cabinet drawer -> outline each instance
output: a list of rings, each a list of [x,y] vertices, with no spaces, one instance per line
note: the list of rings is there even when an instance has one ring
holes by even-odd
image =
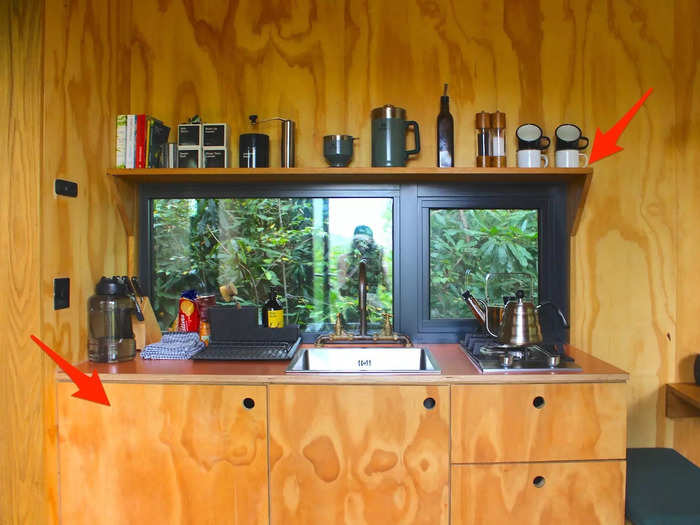
[[[453,385],[451,390],[452,420],[451,434],[452,438],[451,455],[452,463],[610,459],[625,459],[626,435],[626,404],[624,383],[589,384],[465,385]]]
[[[610,461],[502,464],[492,465],[456,465],[452,466],[451,525],[510,523],[547,524],[555,523],[578,524],[624,524],[625,460]]]

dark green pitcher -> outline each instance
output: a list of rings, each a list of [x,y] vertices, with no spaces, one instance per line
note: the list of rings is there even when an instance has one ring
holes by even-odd
[[[371,113],[372,123],[372,167],[397,167],[406,166],[409,155],[420,153],[420,141],[419,126],[416,121],[407,121],[405,109],[388,104],[381,107],[373,109]],[[408,127],[412,125],[415,136],[415,149],[406,150],[406,136]]]

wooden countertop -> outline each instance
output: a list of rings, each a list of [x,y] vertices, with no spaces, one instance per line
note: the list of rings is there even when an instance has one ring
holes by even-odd
[[[442,370],[440,374],[394,374],[360,373],[315,374],[305,373],[285,374],[289,361],[203,361],[181,360],[143,360],[138,356],[133,360],[115,364],[83,362],[77,366],[83,372],[91,374],[93,369],[99,373],[102,382],[141,383],[245,384],[265,384],[274,383],[297,384],[376,384],[515,383],[626,382],[629,376],[626,372],[573,347],[567,347],[567,351],[583,370],[579,372],[510,372],[495,374],[481,374],[456,344],[429,344],[420,346],[429,348]],[[68,376],[60,370],[57,375],[58,381],[69,381]]]

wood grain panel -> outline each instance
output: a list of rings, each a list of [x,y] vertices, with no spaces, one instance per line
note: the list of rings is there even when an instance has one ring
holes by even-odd
[[[583,123],[585,131],[592,136],[595,129],[608,130],[648,88],[655,91],[622,135],[620,143],[624,151],[595,164],[595,178],[590,188],[578,235],[573,239],[571,279],[572,343],[631,373],[628,401],[629,445],[634,446],[670,445],[672,429],[665,418],[662,386],[673,376],[676,321],[676,240],[675,229],[677,193],[672,151],[667,147],[673,143],[673,42],[669,36],[673,26],[673,2],[661,5],[651,2],[590,2],[555,9],[562,17],[559,31],[553,29],[558,17],[545,18],[545,34],[551,45],[559,38],[557,66],[548,75],[567,77],[573,99],[561,106],[563,119],[573,118]],[[560,82],[555,98],[563,102],[567,92]]]
[[[86,300],[94,291],[94,286],[102,275],[123,275],[127,268],[127,234],[119,208],[133,220],[135,189],[104,176],[105,169],[114,162],[115,120],[117,113],[129,111],[129,63],[121,58],[128,55],[128,22],[130,12],[125,2],[78,1],[68,3],[56,0],[49,0],[48,8],[51,14],[46,21],[46,48],[51,50],[45,61],[45,128],[46,138],[44,164],[46,175],[42,180],[42,287],[44,299],[44,336],[48,344],[53,345],[71,362],[86,358],[87,331]],[[52,309],[53,277],[71,277],[71,295],[70,308],[58,311]],[[55,197],[53,189],[54,178],[65,178],[78,183],[78,198]]]
[[[0,317],[3,321],[4,340],[0,370],[0,523],[47,523],[52,516],[47,490],[56,485],[55,480],[45,480],[44,462],[46,458],[44,451],[45,426],[43,417],[42,372],[43,357],[29,338],[30,333],[39,333],[40,325],[39,261],[40,245],[38,222],[39,185],[41,176],[42,112],[43,2],[39,1],[6,1],[0,3],[0,143],[0,156],[3,160],[0,170],[0,225]]]
[[[59,445],[61,476],[61,510],[63,523],[166,523],[170,524],[201,523],[262,524],[268,523],[266,391],[264,386],[123,385],[115,384],[105,385],[111,408],[71,398],[76,387],[68,383],[59,383],[58,389]],[[254,400],[255,406],[249,410],[241,403],[248,397]]]
[[[700,18],[700,4],[691,0],[683,0],[675,3],[674,35],[675,110],[677,139],[675,149],[678,196],[678,271],[676,362],[674,381],[686,382],[693,381],[693,364],[695,357],[700,351],[700,324],[696,321],[700,308],[700,297],[695,292],[698,282],[698,262],[700,254],[700,162],[700,36],[692,20]],[[700,466],[700,419],[674,421],[674,448]]]
[[[312,386],[270,385],[269,390],[271,524],[366,524],[405,523],[446,524],[448,519],[449,386]],[[432,410],[424,408],[423,401],[430,396],[437,402]]]
[[[531,524],[559,524],[604,525],[624,523],[625,461],[596,461],[592,462],[575,462],[452,466],[451,525],[524,523]],[[532,483],[538,475],[544,478],[544,484],[539,488]]]
[[[629,393],[630,443],[636,445],[670,444],[672,428],[666,424],[660,386],[674,379],[676,328],[676,204],[678,195],[672,150],[674,123],[674,3],[541,0],[532,2],[419,2],[299,1],[293,7],[274,2],[197,2],[174,0],[166,3],[134,2],[134,44],[132,48],[131,111],[150,111],[173,125],[197,112],[209,121],[226,121],[231,125],[232,159],[237,157],[237,134],[249,130],[247,114],[281,114],[297,120],[297,166],[323,166],[321,139],[327,133],[350,133],[360,137],[352,166],[370,165],[370,110],[386,102],[401,106],[422,125],[423,151],[409,166],[434,166],[436,117],[441,84],[448,81],[455,124],[456,165],[474,165],[473,119],[476,111],[500,109],[508,114],[508,164],[515,165],[513,132],[519,123],[535,121],[550,135],[559,123],[574,122],[592,139],[597,127],[607,131],[650,86],[655,91],[623,135],[623,152],[598,163],[571,253],[572,343],[633,373]],[[272,136],[272,165],[277,163],[278,130],[273,126],[265,129]],[[688,31],[693,31],[692,13],[682,18]],[[151,29],[158,26],[169,27],[167,34]]]
[[[129,30],[131,12],[129,2],[90,0],[70,1],[46,0],[43,74],[45,79],[43,99],[44,144],[42,160],[40,223],[41,244],[41,273],[36,275],[41,289],[42,319],[41,338],[70,362],[86,359],[87,332],[86,302],[100,276],[126,273],[127,266],[127,231],[121,217],[134,215],[135,191],[132,187],[104,176],[104,170],[114,162],[115,114],[126,112],[129,106]],[[46,478],[54,488],[57,477],[56,434],[55,366],[50,360],[43,358],[44,396],[44,418],[46,426]],[[53,280],[57,277],[68,277],[71,281],[70,308],[53,311]],[[78,184],[78,198],[57,197],[54,192],[54,178],[68,179]],[[58,496],[55,487],[47,498],[55,515]]]
[[[534,385],[454,385],[451,392],[452,414],[451,462],[460,463],[602,459],[620,459],[625,457],[625,384],[590,384]],[[537,400],[542,402],[541,408],[536,408]]]

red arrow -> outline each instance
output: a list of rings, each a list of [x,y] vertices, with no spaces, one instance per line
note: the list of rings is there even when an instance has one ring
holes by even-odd
[[[66,373],[79,389],[73,396],[82,399],[109,406],[110,404],[98,374],[96,370],[93,370],[92,376],[88,376],[69,363],[35,336],[31,335],[31,339],[45,352],[50,356],[62,370]]]
[[[604,134],[597,128],[589,162],[591,164],[608,156],[623,150],[623,148],[617,145],[617,141],[631,120],[654,89],[650,88],[634,105],[610,130]]]

